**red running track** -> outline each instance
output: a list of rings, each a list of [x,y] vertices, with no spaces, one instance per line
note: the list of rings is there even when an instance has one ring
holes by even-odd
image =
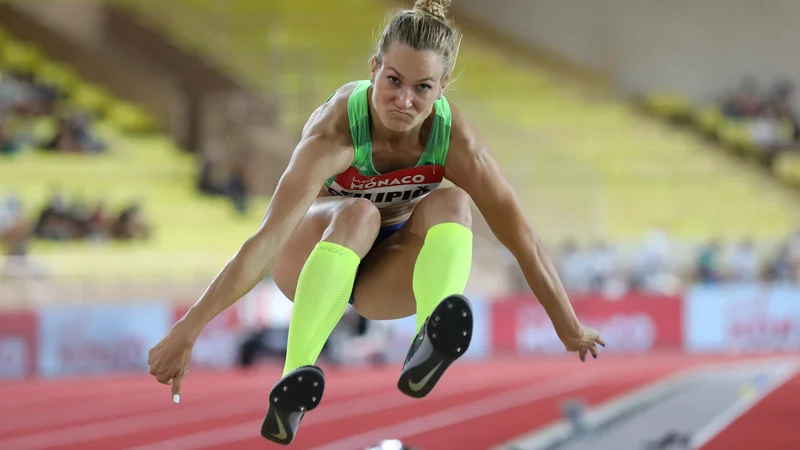
[[[800,374],[797,374],[763,399],[752,408],[732,423],[708,443],[701,450],[743,450],[750,449],[795,450],[800,448],[800,433],[797,428],[800,423]]]
[[[583,364],[577,359],[499,359],[488,362],[462,362],[452,367],[429,397],[417,401],[403,396],[395,387],[399,366],[374,369],[344,369],[326,368],[327,388],[320,407],[306,416],[291,449],[358,450],[388,438],[398,438],[423,450],[451,448],[484,450],[552,422],[560,417],[560,405],[570,398],[581,398],[593,406],[707,360],[672,357],[623,358],[602,356]],[[259,431],[271,387],[280,375],[279,367],[248,372],[194,373],[185,379],[180,405],[172,405],[169,389],[146,376],[8,383],[0,387],[0,449],[110,450],[247,449],[284,448],[260,438]]]

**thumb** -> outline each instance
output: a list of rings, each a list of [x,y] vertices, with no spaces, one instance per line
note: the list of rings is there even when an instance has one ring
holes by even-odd
[[[178,404],[180,401],[180,394],[181,386],[184,374],[185,373],[181,372],[172,380],[171,389],[173,403]]]

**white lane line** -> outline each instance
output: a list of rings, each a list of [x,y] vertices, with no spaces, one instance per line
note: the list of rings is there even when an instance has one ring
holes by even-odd
[[[762,400],[787,382],[798,372],[798,366],[791,364],[787,364],[779,369],[770,381],[770,383],[766,388],[754,395],[740,398],[738,401],[726,409],[693,435],[689,445],[690,449],[697,450],[710,441],[740,417],[750,410]]]
[[[628,393],[614,398],[586,412],[585,420],[588,426],[605,422],[630,409],[646,403],[687,381],[711,375],[720,370],[752,370],[758,368],[767,368],[779,363],[784,363],[793,359],[781,358],[758,358],[751,360],[711,362],[698,364],[678,371],[661,379]],[[537,450],[549,448],[571,435],[572,427],[565,419],[560,419],[544,427],[535,429],[528,433],[492,448],[492,450]]]
[[[135,447],[127,450],[152,450],[199,449],[214,446],[227,445],[261,436],[258,431],[261,426],[261,419],[255,421],[214,429]],[[374,413],[398,407],[411,405],[418,400],[411,399],[398,393],[394,395],[381,394],[371,396],[344,403],[337,403],[334,408],[323,409],[308,417],[309,421],[303,424],[304,432],[309,432],[308,428],[325,423],[365,414]],[[499,379],[497,374],[490,372],[477,372],[477,375],[459,382],[458,384],[443,386],[438,398],[446,398],[493,386],[513,386],[517,383],[532,378],[528,372],[519,371]],[[553,377],[555,374],[548,374],[543,380]]]
[[[686,369],[641,387],[629,393],[618,396],[587,412],[586,419],[587,423],[595,423],[617,415],[628,409],[647,402],[678,386],[686,381],[694,373],[696,369]],[[560,419],[547,426],[537,429],[530,433],[495,447],[491,450],[516,450],[520,449],[535,450],[549,448],[571,435],[572,427],[566,420]]]
[[[0,448],[18,448],[35,449],[72,443],[85,442],[139,432],[213,419],[223,419],[227,417],[255,412],[261,413],[267,399],[267,390],[261,389],[263,402],[251,395],[243,403],[215,397],[206,398],[207,402],[178,412],[180,408],[170,404],[160,411],[148,411],[84,425],[49,431],[45,431],[7,439],[0,439]],[[385,392],[386,388],[375,389],[374,382],[361,386],[351,384],[343,388],[337,388],[332,398],[336,400],[346,398],[356,393],[372,393],[378,391]]]
[[[175,409],[172,403],[168,386],[159,385],[154,379],[152,385],[146,386],[147,392],[132,392],[125,390],[120,394],[125,385],[117,386],[114,393],[105,393],[100,397],[96,394],[67,402],[54,400],[52,404],[29,411],[18,411],[11,419],[0,422],[0,433],[27,431],[28,435],[44,432],[49,427],[67,426],[82,421],[94,419],[108,419],[108,415],[123,411],[127,414],[116,418],[133,417],[142,414],[154,414],[161,411],[160,407]],[[208,384],[198,380],[188,380],[183,390],[183,397],[189,399],[188,407],[194,408],[197,402],[214,402],[223,403],[233,396],[267,395],[269,387],[261,378],[243,378],[231,377],[231,381]],[[344,384],[337,381],[333,394],[344,388],[346,392],[386,387],[386,379],[370,377],[356,383],[343,379]]]
[[[347,438],[314,448],[314,450],[351,450],[355,448],[363,448],[388,437],[395,439],[400,439],[492,414],[511,408],[536,402],[585,387],[594,383],[594,377],[582,375],[563,378],[549,382],[507,392],[482,399],[469,402],[446,409],[433,414],[429,414],[391,426],[375,429]]]

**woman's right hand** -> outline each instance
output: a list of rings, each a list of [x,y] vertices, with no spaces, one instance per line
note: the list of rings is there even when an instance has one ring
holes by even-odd
[[[183,320],[181,320],[174,324],[167,336],[149,350],[148,357],[149,373],[155,377],[162,384],[171,385],[171,392],[174,403],[179,403],[182,380],[187,373],[192,354],[193,347],[201,330],[197,330],[196,327]]]

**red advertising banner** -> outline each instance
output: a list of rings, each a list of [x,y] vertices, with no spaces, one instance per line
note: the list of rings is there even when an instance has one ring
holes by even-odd
[[[38,331],[37,326],[37,317],[34,312],[16,312],[0,313],[0,380],[8,380],[21,379],[33,375],[36,369],[37,356],[36,352]]]
[[[573,307],[582,324],[599,330],[607,345],[603,352],[626,353],[644,353],[660,348],[676,348],[682,346],[682,302],[680,297],[632,293],[619,298],[610,299],[599,295],[570,296]],[[497,299],[492,306],[492,342],[494,351],[506,352],[510,351],[523,354],[564,354],[564,347],[556,335],[550,320],[542,307],[533,295],[518,295],[510,297]]]

